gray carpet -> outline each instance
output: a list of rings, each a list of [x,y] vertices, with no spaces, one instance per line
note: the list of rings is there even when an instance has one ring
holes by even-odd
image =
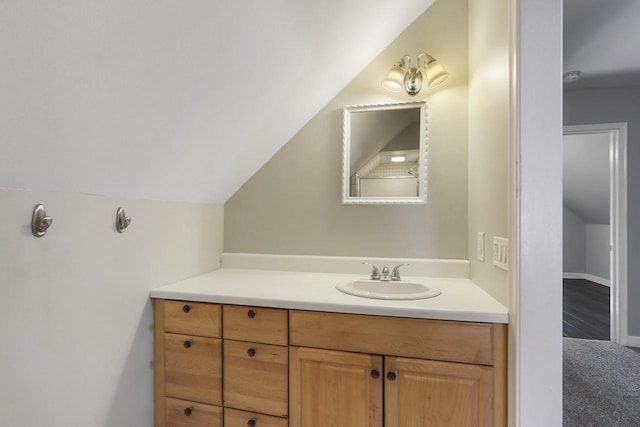
[[[567,427],[640,427],[640,352],[606,341],[564,338],[563,395],[564,418],[563,425]]]

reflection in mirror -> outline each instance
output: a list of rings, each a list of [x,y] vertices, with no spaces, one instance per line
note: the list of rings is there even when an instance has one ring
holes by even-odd
[[[426,204],[426,101],[407,103],[344,107],[343,161],[343,204]]]

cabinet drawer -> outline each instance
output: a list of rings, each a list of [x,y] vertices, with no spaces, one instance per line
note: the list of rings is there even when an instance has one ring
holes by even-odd
[[[224,339],[224,406],[280,416],[286,416],[288,412],[288,347],[264,344],[235,341]]]
[[[481,323],[447,321],[331,313],[290,310],[290,337],[291,345],[410,357],[491,365],[493,361],[492,343],[493,327],[501,326]]]
[[[225,408],[224,411],[224,427],[245,427],[255,425],[257,427],[288,427],[288,420],[286,419],[255,413]],[[253,424],[251,422],[253,420]]]
[[[288,345],[288,310],[257,307],[225,305],[223,311],[223,335],[225,339],[229,339],[280,345]]]
[[[221,335],[221,306],[217,304],[200,303],[179,301],[164,300],[164,318],[165,332],[219,338]]]
[[[209,404],[221,405],[222,344],[221,339],[172,334],[165,333],[165,394],[170,397],[179,398]]]
[[[170,398],[166,398],[166,425],[172,427],[198,427],[202,426],[213,427],[223,427],[223,412],[222,407],[203,404],[199,403]]]

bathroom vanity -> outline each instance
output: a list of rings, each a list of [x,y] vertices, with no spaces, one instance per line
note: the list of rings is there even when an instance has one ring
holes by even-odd
[[[342,294],[334,288],[339,275],[231,270],[219,271],[152,291],[155,315],[155,427],[190,426],[273,426],[281,427],[315,426],[506,426],[506,310],[466,279],[441,279],[442,295],[429,301],[379,301]],[[462,296],[454,306],[455,295]]]

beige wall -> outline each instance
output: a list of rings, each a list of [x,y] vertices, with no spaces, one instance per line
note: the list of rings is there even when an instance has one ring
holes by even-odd
[[[467,42],[467,5],[465,0],[439,0],[423,14],[367,67],[237,192],[225,204],[225,251],[282,254],[338,255],[392,257],[467,258]],[[347,206],[341,204],[342,106],[349,105],[406,101],[429,98],[429,139],[428,204],[424,206]],[[415,55],[426,51],[436,57],[451,72],[451,79],[441,88],[425,91],[415,98],[404,95],[392,95],[382,89],[380,83],[393,63],[405,54]],[[304,88],[290,88],[299,92],[302,103],[304,99]],[[317,57],[318,62],[332,59]]]
[[[0,377],[4,386],[0,388],[0,426],[44,426],[58,427],[80,425],[100,427],[153,425],[152,361],[153,357],[153,318],[149,292],[151,288],[201,274],[218,268],[222,249],[223,205],[166,202],[76,194],[0,189],[0,234],[2,238],[0,251],[0,332],[5,344],[0,345]],[[32,236],[30,226],[32,210],[37,203],[43,203],[54,223],[42,238]],[[133,222],[122,235],[115,230],[116,208],[123,206]]]
[[[509,9],[507,0],[498,0],[487,2],[469,1],[469,143],[468,153],[469,177],[468,198],[470,278],[503,304],[508,306],[508,273],[494,266],[492,260],[493,237],[508,237],[509,164],[509,103],[510,91],[509,68]],[[484,263],[477,260],[477,232],[485,232],[485,252]]]

